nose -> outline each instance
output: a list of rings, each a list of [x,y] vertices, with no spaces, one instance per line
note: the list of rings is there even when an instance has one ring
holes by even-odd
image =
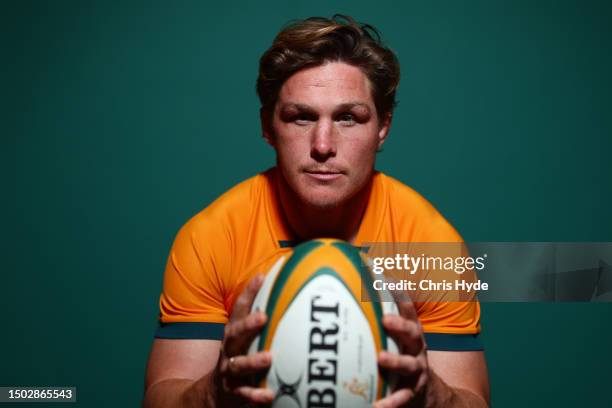
[[[311,157],[318,161],[325,161],[330,157],[334,157],[337,152],[336,140],[332,121],[320,120],[317,124],[313,131],[311,150]]]

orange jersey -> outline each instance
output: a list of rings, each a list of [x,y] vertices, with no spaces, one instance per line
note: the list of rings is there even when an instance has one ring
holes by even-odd
[[[156,335],[160,338],[187,338],[222,339],[223,327],[228,321],[234,303],[251,278],[261,270],[267,259],[291,251],[287,244],[294,242],[278,201],[277,170],[273,168],[235,186],[186,223],[178,233],[171,250],[164,275],[163,291],[160,297],[160,327]],[[359,246],[363,243],[390,242],[462,242],[461,236],[427,200],[409,187],[378,171],[374,176],[368,204],[353,244]],[[478,302],[426,302],[417,304],[417,311],[430,349],[449,350],[471,350],[482,348],[476,338],[479,331],[480,309]]]

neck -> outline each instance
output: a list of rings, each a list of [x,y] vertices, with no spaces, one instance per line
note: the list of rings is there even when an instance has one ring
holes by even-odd
[[[304,203],[287,183],[280,171],[277,178],[280,203],[290,229],[293,235],[300,241],[304,241],[319,238],[338,238],[352,243],[355,239],[368,203],[372,182],[368,182],[364,188],[352,197],[344,202],[332,207],[320,208]]]

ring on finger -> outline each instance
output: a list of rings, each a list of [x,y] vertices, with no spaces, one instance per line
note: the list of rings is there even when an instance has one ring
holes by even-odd
[[[236,357],[230,357],[228,363],[228,364],[230,371],[234,372],[235,370],[235,366],[236,362],[235,361]]]

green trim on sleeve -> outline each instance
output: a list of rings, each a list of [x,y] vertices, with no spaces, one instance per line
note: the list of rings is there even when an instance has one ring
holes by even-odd
[[[218,340],[223,340],[224,328],[225,324],[221,323],[201,322],[176,322],[174,323],[160,323],[157,329],[154,337],[162,339],[195,339]]]
[[[485,349],[478,334],[458,334],[436,333],[423,333],[429,350],[440,351],[480,351]]]
[[[282,248],[292,248],[298,245],[298,243],[297,241],[289,240],[279,240],[278,243],[281,249]]]

